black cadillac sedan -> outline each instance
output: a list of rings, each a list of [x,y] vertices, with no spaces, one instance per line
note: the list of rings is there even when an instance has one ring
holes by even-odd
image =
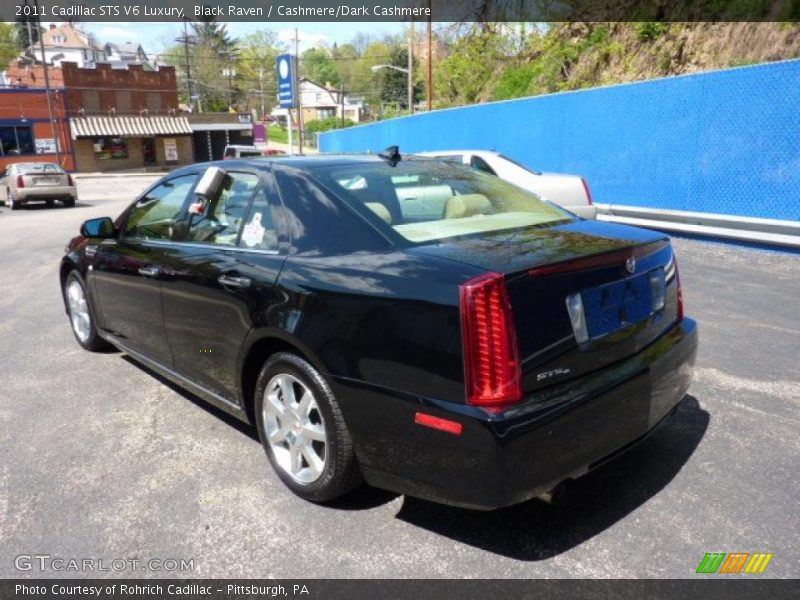
[[[113,346],[218,407],[256,425],[272,467],[291,490],[310,501],[325,501],[346,493],[364,481],[378,487],[460,506],[489,510],[549,493],[562,482],[579,476],[631,446],[669,416],[689,386],[697,345],[696,323],[684,315],[677,264],[668,238],[652,231],[582,219],[500,179],[455,163],[390,154],[294,157],[198,164],[168,173],[117,217],[87,220],[59,265],[63,299],[76,339],[88,351]]]

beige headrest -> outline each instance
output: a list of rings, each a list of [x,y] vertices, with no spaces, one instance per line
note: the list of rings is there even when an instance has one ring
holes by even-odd
[[[392,218],[390,213],[388,209],[382,204],[378,202],[365,202],[364,205],[371,210],[380,218],[388,224],[392,224]]]
[[[465,195],[454,196],[448,199],[445,205],[444,215],[445,219],[453,219],[467,217],[479,214],[488,214],[492,212],[492,207],[491,203],[487,197],[481,194],[463,194]]]

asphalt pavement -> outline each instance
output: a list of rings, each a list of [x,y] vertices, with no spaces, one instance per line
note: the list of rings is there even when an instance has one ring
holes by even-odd
[[[327,577],[476,577],[501,578],[566,577],[692,577],[705,552],[770,552],[774,555],[763,577],[796,577],[800,572],[800,372],[800,255],[682,239],[675,240],[688,313],[699,321],[700,345],[695,380],[674,417],[637,448],[576,482],[555,507],[536,501],[489,513],[467,511],[365,488],[330,506],[311,505],[292,495],[272,472],[254,431],[162,380],[121,353],[93,354],[82,351],[73,338],[60,297],[57,268],[65,244],[87,217],[115,216],[153,177],[81,179],[79,204],[74,209],[35,207],[16,212],[0,209],[0,577],[133,576],[322,578]],[[128,560],[124,569],[78,573],[25,567],[17,557],[39,554],[56,559]],[[178,572],[130,566],[130,560],[193,560],[192,570]]]

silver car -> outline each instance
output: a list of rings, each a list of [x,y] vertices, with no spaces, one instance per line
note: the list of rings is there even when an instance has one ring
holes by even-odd
[[[14,211],[31,202],[46,202],[48,206],[52,206],[57,199],[66,207],[73,207],[77,200],[77,191],[73,178],[65,170],[55,163],[36,162],[38,163],[15,163],[8,166],[4,172],[0,173],[0,198],[5,198],[5,204]]]
[[[465,164],[484,172],[490,173],[538,195],[584,218],[596,219],[597,209],[594,205],[588,184],[584,178],[576,175],[533,171],[499,152],[483,150],[443,150],[439,151],[418,152],[418,155],[435,157]]]

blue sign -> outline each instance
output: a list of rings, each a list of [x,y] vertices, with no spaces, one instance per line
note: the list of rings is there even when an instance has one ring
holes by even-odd
[[[284,54],[277,57],[277,70],[278,86],[279,106],[282,108],[292,108],[297,106],[294,71],[294,57],[290,54]]]

